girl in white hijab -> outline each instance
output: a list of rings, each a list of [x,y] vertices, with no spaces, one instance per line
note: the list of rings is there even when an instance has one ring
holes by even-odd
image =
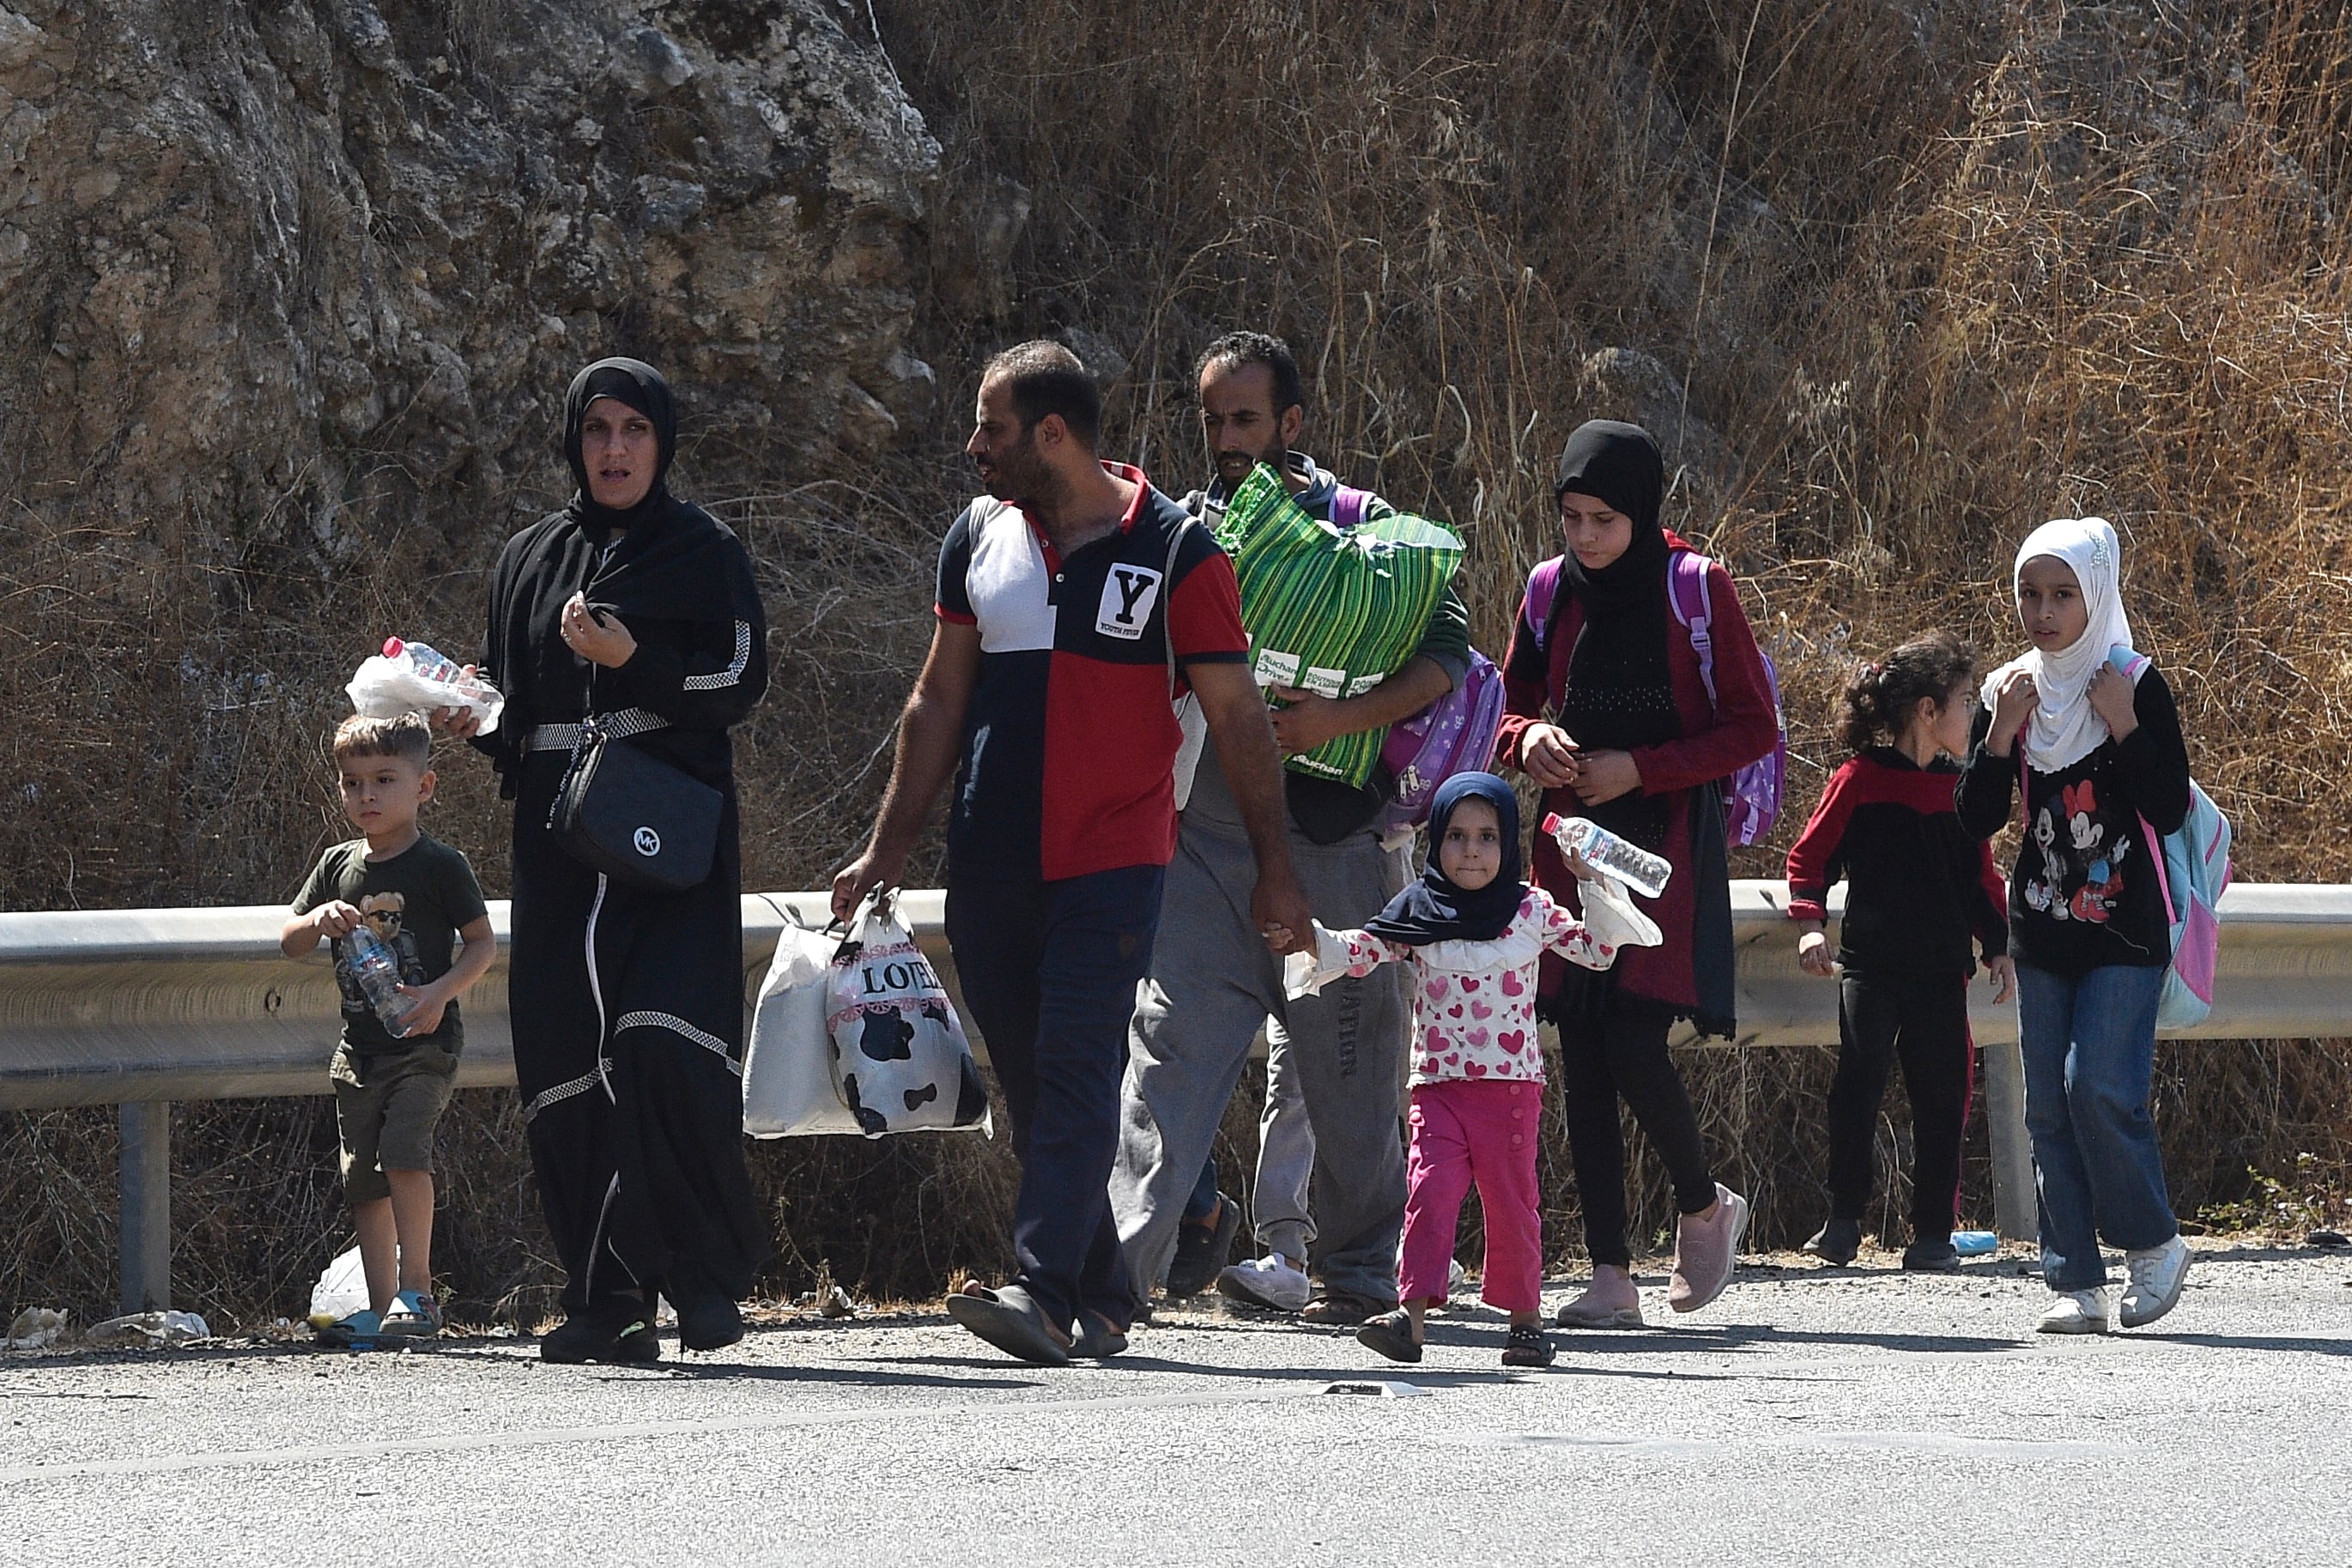
[[[1996,707],[2005,691],[2018,693],[2018,675],[2027,678],[2033,701],[2023,737],[2028,763],[2046,774],[2067,768],[2110,737],[2113,728],[2095,704],[2091,692],[2113,649],[2132,647],[2131,627],[2120,599],[2120,544],[2113,527],[2101,517],[2052,520],[2032,532],[2017,552],[2011,579],[2022,617],[2028,598],[2027,569],[2039,563],[2062,565],[2074,580],[2074,593],[2085,613],[2082,630],[2062,646],[2049,647],[2030,617],[2026,628],[2035,645],[1991,672],[1983,682],[1981,699],[1987,708]],[[2062,605],[2052,605],[2053,630],[2073,621]],[[2129,687],[2111,684],[2115,697],[2126,696]],[[2051,584],[2057,595],[2069,591],[2062,580]]]
[[[2133,633],[2120,600],[2121,545],[2104,518],[2056,519],[2034,530],[2019,549],[2012,575],[2015,607],[2030,648],[1989,675],[1955,803],[1963,826],[1982,840],[2001,831],[2021,791],[2027,830],[2009,886],[2010,946],[2016,963],[2028,1123],[2037,1171],[2044,1281],[2054,1294],[2038,1326],[2049,1333],[2105,1333],[2110,1312],[2100,1239],[2126,1252],[2128,1281],[2118,1307],[2125,1328],[2155,1322],[2178,1301],[2189,1257],[2172,1213],[2149,1109],[2158,1003],[2170,952],[2170,917],[2154,869],[2159,835],[2178,831],[2189,808],[2189,768],[2176,708],[2162,674],[2130,653]]]

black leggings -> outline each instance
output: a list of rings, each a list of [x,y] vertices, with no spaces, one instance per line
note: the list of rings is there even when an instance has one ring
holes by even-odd
[[[1611,997],[1594,1026],[1568,1021],[1561,1028],[1561,1077],[1566,1126],[1582,1206],[1588,1253],[1594,1264],[1630,1268],[1624,1155],[1618,1109],[1621,1096],[1666,1164],[1680,1213],[1701,1213],[1717,1200],[1716,1185],[1689,1099],[1665,1046],[1675,1011],[1667,1004],[1619,992]]]
[[[1895,1062],[1899,1059],[1912,1110],[1914,1158],[1911,1222],[1914,1240],[1940,1239],[1949,1235],[1957,1215],[1963,1134],[1969,1107],[1974,1053],[1968,1020],[1965,976],[1926,978],[1868,975],[1848,968],[1842,978],[1840,996],[1841,1052],[1828,1103],[1829,1183],[1832,1216],[1857,1221],[1864,1215],[1874,1183],[1875,1128],[1879,1108]]]

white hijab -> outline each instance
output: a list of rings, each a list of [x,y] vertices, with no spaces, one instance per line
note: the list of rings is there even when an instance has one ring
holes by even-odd
[[[1990,673],[1980,697],[1990,711],[1998,686],[2010,672],[2022,669],[2033,677],[2039,703],[2022,735],[2025,758],[2036,770],[2051,774],[2071,766],[2108,739],[2112,734],[2089,700],[2088,688],[2114,646],[2132,646],[2131,630],[2119,595],[2120,542],[2113,527],[2101,517],[2053,519],[2032,531],[2018,549],[2012,573],[2013,591],[2027,561],[2043,556],[2066,563],[2079,582],[2088,615],[2084,632],[2073,644],[2050,653],[2033,648]]]

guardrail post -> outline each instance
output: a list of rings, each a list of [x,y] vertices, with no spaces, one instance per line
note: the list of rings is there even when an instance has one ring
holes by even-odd
[[[120,1104],[121,1154],[121,1309],[125,1314],[168,1308],[170,1290],[170,1121],[172,1107],[169,1102],[131,1102]]]
[[[2006,1239],[2038,1241],[2037,1192],[2029,1136],[2025,1124],[2023,1070],[2020,1045],[2015,1040],[1984,1045],[1982,1051],[1998,1233]]]

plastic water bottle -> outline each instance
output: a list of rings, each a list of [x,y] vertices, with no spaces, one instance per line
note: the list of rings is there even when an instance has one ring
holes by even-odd
[[[1999,1238],[1994,1232],[1980,1230],[1953,1231],[1950,1240],[1957,1255],[1962,1257],[1983,1256],[1997,1252],[1999,1245]]]
[[[413,1002],[399,993],[400,973],[397,958],[373,929],[362,925],[343,938],[346,957],[356,981],[387,1032],[395,1039],[406,1034],[405,1019]]]
[[[1552,813],[1545,818],[1543,830],[1552,836],[1563,853],[1579,855],[1588,863],[1653,900],[1661,895],[1671,875],[1672,862],[1581,817],[1562,818]]]
[[[467,675],[460,665],[430,646],[393,636],[384,641],[379,653],[362,661],[347,688],[356,713],[383,719],[411,713],[423,714],[440,707],[465,707],[473,711],[478,721],[478,735],[494,733],[504,706],[502,695],[478,673]]]
[[[395,635],[387,639],[381,650],[383,657],[397,664],[404,664],[423,678],[449,685],[465,684],[461,667],[427,644],[405,642]]]

